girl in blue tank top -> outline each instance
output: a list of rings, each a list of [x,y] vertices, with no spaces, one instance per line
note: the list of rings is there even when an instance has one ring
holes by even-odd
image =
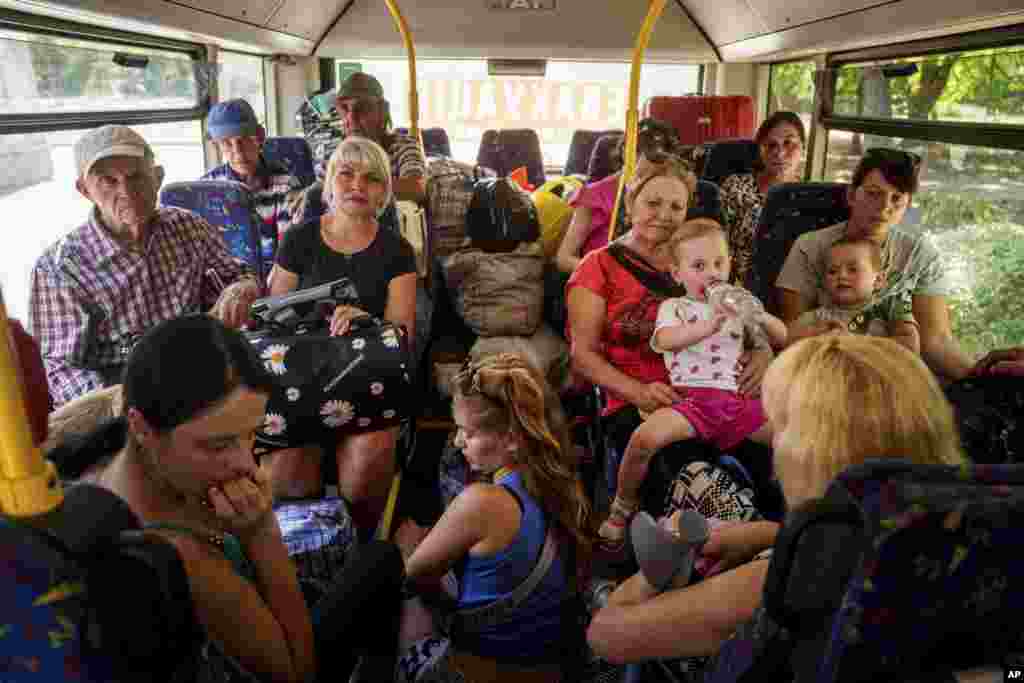
[[[442,517],[410,556],[406,566],[408,580],[422,590],[436,590],[442,576],[452,569],[458,580],[457,609],[486,606],[510,594],[526,579],[538,562],[550,524],[560,542],[556,558],[527,601],[493,626],[472,630],[459,629],[452,635],[454,654],[449,665],[470,680],[560,681],[561,654],[573,627],[563,623],[565,601],[570,595],[570,586],[577,585],[578,567],[586,566],[596,533],[591,512],[568,458],[568,434],[558,401],[544,379],[520,355],[501,353],[470,363],[454,378],[454,417],[458,430],[455,443],[462,451],[470,468],[492,482],[471,484],[452,502]]]

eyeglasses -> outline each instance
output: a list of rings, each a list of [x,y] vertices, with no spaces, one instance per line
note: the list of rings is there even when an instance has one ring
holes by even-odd
[[[894,163],[907,164],[911,167],[912,171],[916,174],[919,170],[922,159],[918,154],[908,151],[889,148],[870,148],[863,155],[864,161],[872,158]]]

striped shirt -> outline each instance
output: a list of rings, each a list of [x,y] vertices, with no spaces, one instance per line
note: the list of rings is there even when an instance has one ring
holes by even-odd
[[[290,205],[296,201],[303,188],[302,183],[294,176],[281,167],[268,165],[261,159],[261,177],[265,180],[262,189],[250,190],[254,208],[262,223],[260,231],[261,235],[279,240],[292,224]],[[200,180],[229,180],[237,182],[243,182],[242,178],[226,163],[213,169],[204,175]]]
[[[183,314],[210,310],[225,286],[237,280],[244,273],[244,266],[233,258],[218,231],[201,218],[183,209],[159,208],[150,224],[143,249],[126,246],[110,236],[94,208],[89,220],[47,249],[32,270],[29,315],[30,330],[39,343],[55,407],[87,392],[119,381],[119,374],[135,340],[155,325]]]
[[[426,161],[422,151],[416,139],[406,134],[394,133],[387,137],[388,144],[385,150],[390,158],[393,178],[398,179],[403,178],[426,177]]]

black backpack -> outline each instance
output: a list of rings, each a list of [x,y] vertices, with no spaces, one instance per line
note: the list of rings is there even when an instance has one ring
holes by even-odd
[[[507,177],[481,179],[476,182],[466,218],[467,235],[474,246],[489,252],[506,252],[514,250],[521,242],[534,242],[540,238],[540,225],[536,209],[529,195]]]

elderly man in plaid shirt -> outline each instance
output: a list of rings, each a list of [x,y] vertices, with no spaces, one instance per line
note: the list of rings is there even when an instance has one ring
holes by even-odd
[[[259,284],[231,254],[218,231],[203,219],[179,208],[157,208],[157,194],[164,175],[145,139],[129,127],[103,126],[84,134],[73,147],[78,173],[77,190],[95,205],[88,220],[43,252],[32,272],[29,316],[31,332],[40,344],[50,390],[55,407],[92,390],[120,382],[121,369],[136,339],[158,323],[190,312],[208,311],[233,328],[246,323],[250,305],[262,292]],[[181,349],[182,372],[188,372],[188,349]]]

